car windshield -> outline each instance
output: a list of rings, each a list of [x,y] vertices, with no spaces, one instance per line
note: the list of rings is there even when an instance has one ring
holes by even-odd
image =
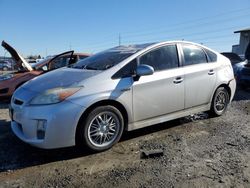
[[[139,45],[121,46],[115,47],[105,51],[101,52],[89,57],[82,60],[71,67],[73,68],[85,69],[92,70],[106,70],[118,64],[130,56],[134,54],[140,50],[150,45],[151,44],[145,44],[143,45]]]

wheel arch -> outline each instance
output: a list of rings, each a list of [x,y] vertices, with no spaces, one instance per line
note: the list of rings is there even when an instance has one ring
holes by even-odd
[[[232,92],[230,86],[229,88],[229,83],[221,83],[220,85],[216,87],[210,100],[210,103],[212,103],[212,101],[216,92],[218,88],[223,87],[227,90],[229,95],[229,100],[231,97]]]
[[[116,107],[122,114],[124,119],[124,130],[127,130],[128,128],[128,115],[127,111],[123,105],[119,102],[111,99],[106,99],[94,103],[87,108],[81,115],[78,121],[77,126],[75,130],[75,142],[77,142],[78,136],[80,135],[78,135],[80,124],[94,108],[101,106],[106,106],[108,105]]]

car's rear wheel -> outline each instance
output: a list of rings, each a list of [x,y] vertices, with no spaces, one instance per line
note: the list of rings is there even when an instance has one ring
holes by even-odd
[[[211,105],[210,114],[213,116],[220,116],[225,113],[226,110],[228,106],[230,98],[229,100],[229,94],[226,88],[224,87],[219,87],[216,91],[213,97],[212,103]]]
[[[101,107],[97,107],[90,112],[85,120],[79,125],[81,127],[77,130],[79,131],[79,135],[77,143],[79,145],[82,147],[86,146],[90,149],[98,152],[106,150],[110,148],[116,143],[118,142],[121,137],[123,131],[124,125],[124,120],[122,115],[120,111],[116,108],[112,106],[99,106]]]

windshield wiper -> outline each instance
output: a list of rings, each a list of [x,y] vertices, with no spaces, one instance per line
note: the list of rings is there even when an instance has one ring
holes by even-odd
[[[114,66],[114,64],[109,64],[105,66],[105,70],[106,70]]]
[[[87,65],[86,64],[83,68],[87,70],[100,70],[95,67],[92,67]]]
[[[84,67],[83,66],[69,65],[66,67],[70,68],[79,69],[83,69]]]

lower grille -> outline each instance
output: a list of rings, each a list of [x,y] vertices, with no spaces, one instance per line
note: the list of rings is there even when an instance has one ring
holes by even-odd
[[[23,103],[24,102],[18,99],[14,99],[14,104],[18,105],[22,105]]]

